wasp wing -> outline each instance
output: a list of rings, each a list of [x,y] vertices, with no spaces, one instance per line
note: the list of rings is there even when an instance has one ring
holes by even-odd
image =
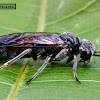
[[[31,46],[35,46],[34,45],[36,46],[41,45],[52,45],[50,46],[59,45],[63,45],[64,43],[62,39],[60,38],[58,33],[12,33],[14,34],[5,35],[0,37],[0,42],[1,46],[23,46],[21,45],[25,46],[29,46],[27,45]]]
[[[0,44],[7,45],[5,44],[13,43],[17,40],[21,38],[22,36],[22,34],[14,33],[13,34],[3,35],[5,36],[0,36]]]

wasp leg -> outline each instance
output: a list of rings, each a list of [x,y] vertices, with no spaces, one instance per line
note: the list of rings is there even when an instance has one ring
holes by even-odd
[[[74,60],[73,67],[73,71],[74,77],[77,83],[80,84],[80,81],[78,80],[76,71],[77,67],[77,59],[75,54],[74,56]]]
[[[48,57],[48,58],[44,63],[33,76],[33,77],[26,82],[26,84],[30,83],[34,78],[35,80],[35,78],[39,73],[43,71],[46,66],[47,66],[51,59],[51,57]]]
[[[66,64],[70,63],[74,58],[72,55],[71,58],[70,56],[66,62]]]
[[[85,66],[86,65],[91,61],[89,59],[87,62],[81,59],[78,63],[79,63],[83,62]]]
[[[68,53],[69,49],[63,48],[65,49],[63,49],[54,57],[53,61],[60,61],[66,57]]]
[[[63,49],[54,57],[55,54],[48,58],[44,63],[33,76],[33,77],[26,82],[26,84],[30,83],[34,78],[35,80],[35,78],[39,73],[43,71],[46,66],[47,66],[49,62],[55,61],[59,61],[66,57],[67,54],[69,49],[63,48],[65,49]]]
[[[4,64],[4,65],[0,67],[0,70],[6,67],[7,67],[16,61],[21,58],[25,55],[31,52],[33,50],[30,48],[25,50],[17,56],[5,63]]]

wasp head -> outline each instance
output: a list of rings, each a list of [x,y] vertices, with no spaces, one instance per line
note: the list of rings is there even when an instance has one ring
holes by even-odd
[[[81,60],[82,62],[86,62],[86,63],[90,62],[91,58],[93,55],[95,51],[95,46],[94,45],[91,41],[84,39],[83,39],[80,46],[79,51],[80,49],[80,54]]]

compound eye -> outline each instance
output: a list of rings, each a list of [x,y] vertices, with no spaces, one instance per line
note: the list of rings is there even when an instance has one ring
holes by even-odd
[[[81,53],[80,58],[81,56],[82,60],[86,61],[90,59],[92,54],[90,50],[86,48],[87,49],[84,49]]]

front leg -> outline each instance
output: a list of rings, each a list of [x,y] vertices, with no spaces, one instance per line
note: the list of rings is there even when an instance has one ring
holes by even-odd
[[[77,83],[80,84],[80,81],[78,80],[76,71],[77,67],[77,58],[75,54],[74,56],[74,60],[73,67],[73,71],[74,77]]]

